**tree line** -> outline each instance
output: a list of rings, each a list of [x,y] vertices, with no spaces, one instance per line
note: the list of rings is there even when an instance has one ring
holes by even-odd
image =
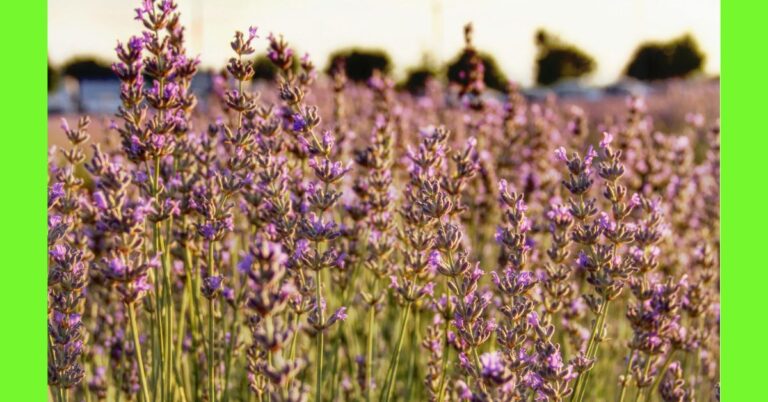
[[[701,71],[706,58],[695,39],[689,33],[667,41],[650,41],[639,44],[623,71],[624,76],[644,81],[651,81],[687,77]],[[536,54],[534,65],[535,80],[538,85],[547,86],[564,80],[588,76],[596,70],[597,62],[587,52],[549,32],[540,28],[535,34]],[[360,48],[340,49],[329,56],[326,71],[343,66],[348,79],[358,82],[366,81],[376,69],[386,74],[394,67],[390,57],[384,50]],[[451,82],[458,82],[460,72],[466,70],[470,55],[464,49],[444,66],[438,67],[426,60],[416,67],[409,69],[399,86],[415,94],[423,92],[428,80],[434,78],[446,78]],[[91,58],[76,58],[67,62],[59,70],[48,63],[48,90],[55,88],[63,75],[79,79],[108,79],[114,76],[107,62]],[[485,74],[484,79],[487,87],[502,91],[506,89],[509,81],[491,53],[479,51],[479,56],[483,62]],[[255,79],[272,80],[276,77],[275,66],[262,54],[255,59]]]

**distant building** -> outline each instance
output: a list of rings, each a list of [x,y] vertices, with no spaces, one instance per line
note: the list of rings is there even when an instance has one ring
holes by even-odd
[[[78,103],[77,99],[79,95],[79,85],[78,81],[70,77],[64,77],[60,84],[52,91],[48,93],[48,114],[57,114],[74,113],[78,111]]]
[[[66,76],[62,84],[48,94],[48,114],[73,113],[82,113],[95,115],[116,113],[121,104],[120,93],[120,82],[117,78],[111,79],[87,79],[77,80]],[[189,89],[198,97],[198,108],[203,111],[207,110],[207,104],[206,100],[212,91],[213,85],[212,75],[208,72],[200,71],[193,79]]]
[[[97,80],[84,79],[80,81],[78,99],[79,112],[90,114],[112,114],[116,112],[121,104],[120,93],[120,81],[117,79]]]
[[[559,99],[577,99],[589,101],[597,101],[601,99],[603,95],[601,89],[586,85],[580,79],[566,79],[554,84],[551,88]]]
[[[631,96],[646,97],[654,93],[654,88],[650,85],[641,81],[624,77],[615,83],[607,86],[603,89],[605,94],[611,96],[615,96],[626,97]]]
[[[198,103],[196,108],[201,111],[206,112],[209,106],[207,101],[213,90],[213,75],[208,71],[198,71],[198,73],[194,76],[190,85],[190,90],[196,95]]]

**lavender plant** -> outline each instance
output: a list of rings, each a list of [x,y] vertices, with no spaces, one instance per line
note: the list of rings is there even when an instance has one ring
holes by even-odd
[[[116,48],[121,104],[110,127],[99,134],[83,116],[75,127],[61,125],[68,145],[49,154],[49,344],[49,382],[52,401],[395,401],[591,401],[595,400],[676,401],[708,400],[719,396],[719,130],[717,116],[691,114],[681,130],[664,134],[654,127],[653,100],[630,99],[620,119],[555,100],[528,102],[513,82],[500,102],[485,89],[483,62],[473,45],[473,26],[465,28],[465,50],[471,58],[456,87],[432,82],[422,96],[398,91],[388,75],[377,70],[366,84],[347,81],[341,60],[327,77],[319,76],[309,55],[298,58],[286,38],[271,33],[264,39],[256,27],[235,34],[229,45],[233,52],[202,111],[190,87],[200,62],[187,54],[178,8],[173,0],[144,0],[135,11],[141,32]],[[276,82],[254,85],[254,60],[264,53],[278,71]],[[83,147],[90,137],[98,138],[90,151]]]

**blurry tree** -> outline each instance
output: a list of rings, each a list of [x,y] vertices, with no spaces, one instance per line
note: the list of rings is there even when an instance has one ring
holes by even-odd
[[[484,82],[487,87],[500,91],[505,91],[508,81],[504,73],[502,72],[493,56],[487,53],[480,52],[479,56],[483,63],[484,71]],[[447,67],[447,76],[449,81],[455,83],[461,82],[460,76],[460,72],[468,70],[471,56],[468,51],[462,50]]]
[[[79,80],[86,79],[109,79],[116,78],[114,73],[108,64],[99,60],[91,58],[76,58],[66,62],[62,68],[63,75],[75,78]]]
[[[687,76],[702,69],[705,57],[694,38],[689,33],[666,42],[645,42],[639,46],[625,70],[627,76],[642,80],[656,80]]]
[[[411,68],[406,74],[405,80],[398,85],[399,87],[404,89],[414,95],[420,96],[424,94],[427,88],[427,82],[437,76],[434,69],[428,67],[422,66],[421,67]]]
[[[432,69],[425,66],[421,66],[408,70],[407,74],[405,79],[399,86],[414,95],[420,96],[425,94],[426,86],[430,79],[434,79],[436,76],[436,72]]]
[[[253,66],[254,70],[254,80],[259,80],[272,81],[276,79],[278,71],[277,67],[272,63],[266,55],[260,55],[255,58]],[[300,63],[298,58],[294,55],[291,67],[294,72],[298,71]]]
[[[48,61],[47,66],[47,89],[49,93],[58,86],[60,80],[60,76],[59,72],[56,68],[51,65],[50,61]]]
[[[391,60],[389,55],[385,52],[381,50],[372,50],[368,49],[351,48],[336,51],[330,55],[326,69],[326,73],[330,74],[333,66],[342,58],[345,62],[345,70],[347,78],[353,81],[359,82],[363,82],[369,79],[372,75],[374,70],[378,70],[384,73],[388,73],[391,68]]]
[[[423,53],[421,62],[418,66],[408,69],[404,80],[398,84],[398,88],[406,90],[413,95],[421,96],[425,94],[427,83],[438,76],[438,71],[439,71],[433,58],[429,53]]]
[[[277,75],[277,67],[270,61],[266,55],[259,55],[254,61],[253,65],[254,71],[254,80],[265,80],[270,81],[274,80]]]
[[[564,42],[557,37],[540,28],[535,35],[535,41],[537,48],[536,67],[536,82],[541,85],[550,85],[562,79],[569,78],[577,78],[589,74],[595,70],[596,64],[594,58],[582,50],[571,44]]]

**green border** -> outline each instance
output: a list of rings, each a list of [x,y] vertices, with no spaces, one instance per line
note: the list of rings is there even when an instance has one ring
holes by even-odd
[[[768,138],[766,134],[768,110],[768,85],[765,68],[768,56],[765,50],[765,40],[768,36],[768,3],[756,1],[722,1],[721,6],[722,79],[721,106],[722,121],[721,232],[721,304],[723,312],[721,335],[721,377],[722,401],[750,401],[765,400],[765,392],[768,355],[765,339],[767,326],[765,305],[768,294],[768,268],[765,256],[759,255],[766,250],[768,216],[763,210],[768,203],[765,174],[768,151]]]
[[[46,251],[47,237],[46,209],[47,153],[47,71],[47,2],[39,0],[3,3],[3,21],[0,25],[1,51],[0,76],[3,80],[0,110],[2,117],[0,128],[2,132],[0,168],[3,173],[0,206],[2,213],[0,236],[0,305],[2,321],[0,332],[0,346],[2,350],[0,366],[0,401],[47,401],[46,313],[47,263]]]

